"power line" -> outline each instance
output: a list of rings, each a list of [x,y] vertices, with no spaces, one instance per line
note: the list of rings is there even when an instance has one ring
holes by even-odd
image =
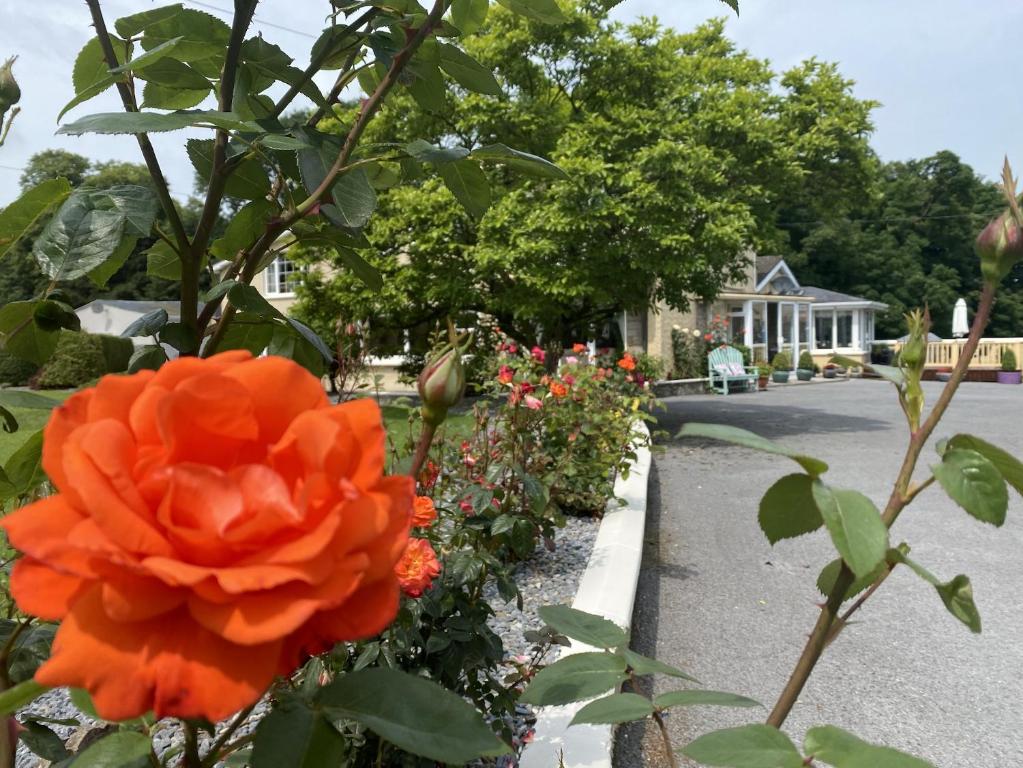
[[[271,22],[262,20],[261,16],[253,16],[253,24],[277,29],[315,40],[318,36]],[[198,0],[185,0],[187,3],[224,14],[233,19],[233,12],[229,10]]]

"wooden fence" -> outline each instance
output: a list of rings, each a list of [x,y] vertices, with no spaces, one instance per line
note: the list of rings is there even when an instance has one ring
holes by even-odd
[[[1023,364],[1023,338],[982,338],[969,366],[970,370],[996,370],[1000,368],[1003,352],[1010,349],[1014,354],[1018,365]],[[942,340],[929,343],[927,349],[926,368],[930,369],[951,368],[957,366],[965,340]],[[875,342],[885,343],[897,350],[902,345],[898,342]]]

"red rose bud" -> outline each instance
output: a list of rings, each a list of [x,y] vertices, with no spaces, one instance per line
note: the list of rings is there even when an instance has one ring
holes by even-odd
[[[16,81],[13,76],[12,68],[17,56],[8,59],[0,69],[0,117],[12,106],[19,102],[21,95],[21,91]]]
[[[424,422],[436,426],[440,425],[446,417],[448,409],[461,401],[465,386],[465,375],[461,360],[462,351],[459,347],[447,345],[440,353],[427,363],[418,379],[418,389],[422,402],[421,412]]]
[[[975,245],[975,251],[981,260],[981,271],[987,283],[996,284],[1002,281],[1008,274],[1016,263],[1023,259],[1023,233],[1011,212],[1007,210],[987,225],[977,238]]]

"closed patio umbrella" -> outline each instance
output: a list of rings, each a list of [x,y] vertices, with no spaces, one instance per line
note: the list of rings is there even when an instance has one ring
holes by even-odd
[[[967,313],[967,306],[964,298],[959,298],[955,304],[952,317],[952,336],[956,338],[961,338],[969,335],[969,329]]]

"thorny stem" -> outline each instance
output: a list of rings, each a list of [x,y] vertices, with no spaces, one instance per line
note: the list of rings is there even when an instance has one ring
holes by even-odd
[[[425,463],[437,429],[435,425],[424,422],[416,447],[409,474],[413,479],[417,479],[423,466]]]
[[[242,282],[249,283],[255,275],[255,267],[281,234],[296,222],[314,212],[322,198],[327,196],[341,172],[347,170],[346,165],[358,141],[411,58],[440,22],[452,0],[435,0],[435,4],[422,25],[404,47],[393,57],[390,68],[373,93],[363,104],[358,115],[349,132],[335,161],[316,190],[295,209],[268,224],[262,236],[244,252],[245,267],[242,272]],[[213,354],[221,342],[227,326],[235,314],[234,307],[229,305],[224,311],[204,352],[205,357]],[[199,327],[200,334],[205,330]]]
[[[996,289],[994,285],[987,283],[984,287],[968,340],[965,344],[952,375],[926,419],[911,437],[891,495],[882,516],[883,523],[890,529],[903,509],[928,484],[927,480],[911,492],[910,483],[922,449],[946,411],[959,385],[965,376],[987,324],[993,305]],[[767,720],[768,725],[779,727],[784,723],[824,650],[841,629],[846,618],[873,594],[890,573],[890,569],[884,573],[833,630],[842,603],[855,578],[851,570],[843,563],[840,573],[788,681]]]
[[[189,247],[189,241],[176,207],[170,195],[168,186],[154,149],[146,133],[139,133],[135,135],[164,212],[168,219],[180,252],[186,252]],[[114,69],[120,65],[113,48],[98,0],[86,0],[104,57],[109,68]],[[133,91],[129,84],[120,80],[116,85],[126,112],[139,112]]]
[[[184,738],[184,747],[183,764],[184,768],[204,768],[199,753],[197,728],[193,723],[187,722],[183,722]]]

